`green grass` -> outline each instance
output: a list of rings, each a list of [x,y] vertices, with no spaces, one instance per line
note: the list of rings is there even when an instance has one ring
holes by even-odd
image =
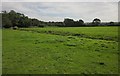
[[[67,31],[75,33],[78,31],[79,33],[83,31],[81,28],[33,28],[28,29],[30,30],[34,30],[34,31],[30,31],[14,30],[6,29],[8,30],[3,30],[3,68],[2,70],[3,74],[114,74],[118,73],[118,41],[117,43],[114,39],[112,40],[96,39],[86,38],[68,35],[63,36],[61,35],[49,34],[51,33],[46,34],[46,32],[43,33],[39,32],[35,32],[35,29],[36,30],[40,31],[53,30],[54,32],[60,30],[58,31],[65,32]],[[89,36],[91,35],[93,36],[97,36],[97,32],[99,28],[100,29],[104,28],[102,32],[101,30],[102,33],[99,32],[98,34],[101,36],[106,35],[104,36],[109,35],[110,37],[114,37],[117,36],[117,27],[94,27],[96,30],[90,27],[89,30],[86,29],[88,29],[87,27],[83,29],[88,31],[83,33]],[[94,31],[89,34],[90,30],[92,31]],[[107,32],[105,32],[105,28],[106,28]],[[111,33],[107,34],[105,34],[109,32],[108,31]],[[80,31],[77,30],[79,29]]]
[[[50,33],[54,34],[58,35],[56,34],[61,35],[74,35],[72,36],[77,35],[81,37],[84,37],[96,39],[100,39],[111,40],[118,41],[118,27],[75,27],[77,28],[73,27],[60,27],[62,28],[58,27],[60,28],[54,27],[51,27],[47,28],[25,28],[20,30],[22,30],[38,32],[43,33]]]
[[[2,29],[0,29],[0,74],[2,74]]]

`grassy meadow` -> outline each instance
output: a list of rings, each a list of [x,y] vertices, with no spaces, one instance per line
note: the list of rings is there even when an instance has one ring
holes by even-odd
[[[2,70],[3,74],[117,74],[118,72],[118,53],[119,55],[118,48],[118,27],[63,27],[65,28],[59,27],[48,27],[44,28],[24,28],[16,30],[8,29],[3,29],[3,49],[3,55]]]

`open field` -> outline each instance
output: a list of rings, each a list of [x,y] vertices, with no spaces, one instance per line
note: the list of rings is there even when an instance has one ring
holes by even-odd
[[[56,28],[58,27],[53,28],[49,27],[50,28],[25,28],[17,30],[5,29],[3,31],[3,74],[117,74],[118,72],[118,53],[119,55],[118,48],[118,44],[117,40],[118,36],[118,27],[76,27]]]

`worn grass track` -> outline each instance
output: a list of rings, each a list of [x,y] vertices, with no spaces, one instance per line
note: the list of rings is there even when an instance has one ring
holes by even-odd
[[[57,28],[59,27],[49,27],[47,28],[23,28],[19,30],[30,31],[40,33],[52,34],[55,35],[70,36],[74,36],[86,38],[94,39],[107,40],[118,41],[118,27],[65,27],[67,28],[63,27],[59,28],[61,27]]]

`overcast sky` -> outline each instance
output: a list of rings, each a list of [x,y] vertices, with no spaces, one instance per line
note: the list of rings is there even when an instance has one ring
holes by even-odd
[[[24,14],[28,16],[28,17],[35,18],[36,18],[43,21],[63,21],[65,17],[66,18],[71,18],[75,20],[83,19],[86,22],[90,22],[95,18],[99,18],[104,22],[114,21],[118,21],[118,2],[6,2],[9,0],[4,0],[4,2],[2,4],[2,10],[7,10],[7,11],[11,10],[15,10],[16,11]],[[13,1],[15,0],[10,0]]]
[[[118,2],[120,0],[2,0],[2,2]]]

